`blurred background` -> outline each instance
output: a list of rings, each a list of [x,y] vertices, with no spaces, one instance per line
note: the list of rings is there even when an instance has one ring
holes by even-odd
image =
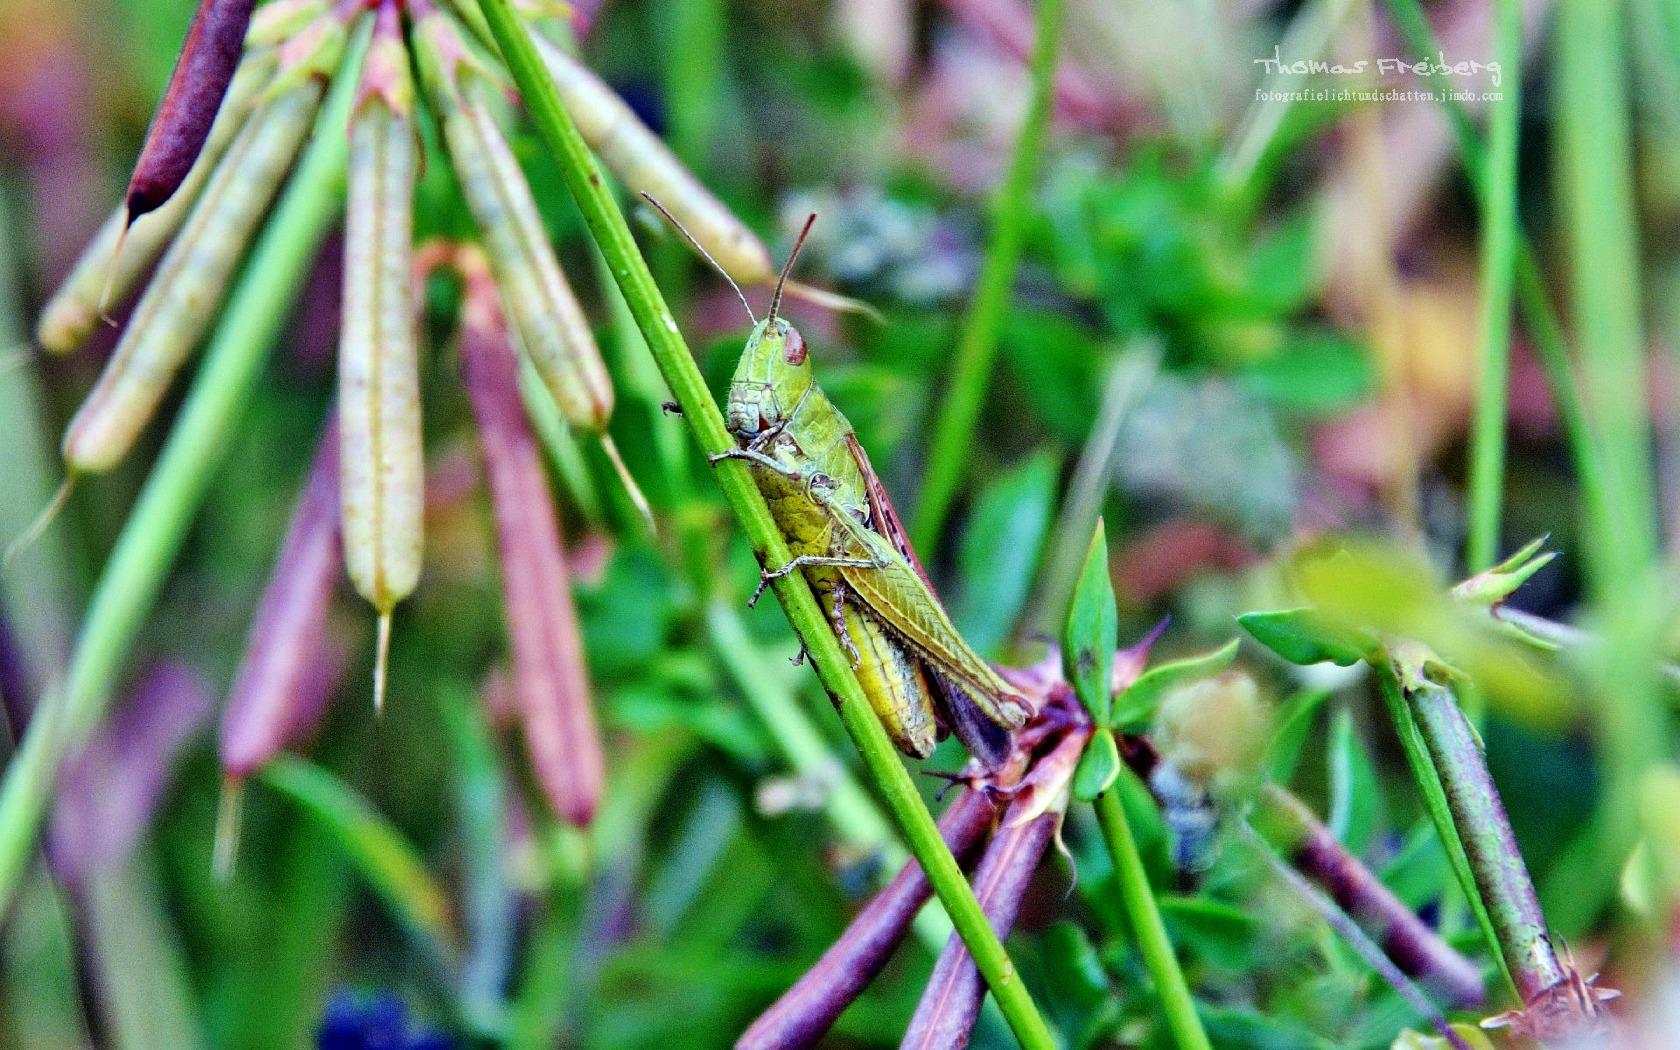
[[[757,569],[613,296],[556,169],[527,128],[515,148],[621,389],[613,432],[662,523],[650,537],[595,450],[547,446],[607,762],[604,801],[587,831],[555,821],[535,789],[506,698],[507,641],[489,503],[450,339],[454,292],[430,289],[422,371],[429,492],[424,578],[396,616],[384,717],[371,713],[372,614],[343,586],[316,666],[320,711],[279,771],[247,784],[232,875],[212,874],[222,776],[214,730],[331,397],[341,278],[337,243],[324,248],[119,679],[111,716],[59,779],[38,859],[0,927],[0,1047],[724,1046],[816,959],[899,856],[890,827],[775,603],[745,608]],[[1294,604],[1280,565],[1305,540],[1373,532],[1445,582],[1461,577],[1479,345],[1479,211],[1445,107],[1429,100],[1290,99],[1367,80],[1291,73],[1266,58],[1411,56],[1392,4],[1362,0],[1067,0],[1050,129],[1024,219],[1025,240],[969,460],[928,563],[957,625],[986,656],[1019,664],[1044,651],[1099,508],[1106,521],[1124,645],[1170,614],[1159,654],[1199,653],[1238,636],[1237,614]],[[682,4],[579,0],[571,12],[583,57],[783,259],[806,214],[818,213],[800,277],[873,304],[886,323],[793,304],[823,386],[852,421],[901,509],[916,506],[960,328],[995,214],[988,208],[1025,110],[1034,7],[1023,0],[690,0]],[[1558,557],[1511,600],[1521,610],[1593,631],[1671,642],[1664,576],[1677,537],[1671,237],[1680,213],[1680,13],[1664,0],[1619,3],[1613,50],[1572,55],[1554,3],[1523,2],[1525,64],[1501,75],[1523,98],[1515,194],[1538,268],[1532,293],[1555,306],[1595,424],[1615,416],[1648,500],[1627,510],[1651,549],[1635,590],[1598,587],[1582,531],[1581,456],[1614,459],[1608,445],[1573,447],[1523,309],[1512,336],[1501,553],[1546,534]],[[43,302],[118,198],[193,11],[185,0],[0,0],[0,336],[0,533],[19,534],[60,481],[57,438],[115,341],[112,329],[70,358],[28,356],[28,334]],[[1633,839],[1603,840],[1603,805],[1642,806],[1673,761],[1659,735],[1641,756],[1614,727],[1672,723],[1670,685],[1615,686],[1629,649],[1550,659],[1546,697],[1488,695],[1482,731],[1490,764],[1551,920],[1581,963],[1630,995],[1630,1018],[1662,1010],[1673,923],[1665,896],[1626,865]],[[1187,865],[1172,807],[1136,818],[1163,911],[1218,1047],[1387,1047],[1419,1017],[1227,834]],[[1350,850],[1454,942],[1486,965],[1368,675],[1356,669],[1294,668],[1246,644],[1237,661],[1287,734],[1285,774]],[[1035,883],[1009,947],[1068,1046],[1167,1046],[1089,811],[1077,807]],[[156,425],[122,469],[78,486],[58,522],[6,570],[3,698],[13,737],[64,670],[82,612],[167,429]],[[713,390],[726,384],[748,327],[732,292],[647,214],[633,222]],[[943,937],[930,923],[830,1034],[836,1047],[896,1043]],[[1492,61],[1492,10],[1484,0],[1423,3],[1445,57]],[[471,220],[442,163],[421,184],[417,235],[470,236]],[[1602,103],[1631,133],[1600,171],[1626,198],[1602,202],[1580,161]],[[1380,79],[1401,90],[1460,88],[1476,136],[1490,76]],[[1676,848],[1661,818],[1641,825],[1647,853]],[[987,1012],[975,1045],[1013,1045]],[[949,741],[927,767],[953,770],[961,758]]]

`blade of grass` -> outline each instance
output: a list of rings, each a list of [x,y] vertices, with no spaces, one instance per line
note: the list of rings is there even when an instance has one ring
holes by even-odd
[[[1119,798],[1119,784],[1097,796],[1094,805],[1103,835],[1111,854],[1125,909],[1134,929],[1142,956],[1153,980],[1176,1045],[1183,1050],[1211,1050],[1211,1045],[1196,1012],[1195,1005],[1165,928],[1139,852]],[[1121,777],[1133,776],[1128,770],[1122,770]]]
[[[1029,61],[1031,94],[993,214],[994,224],[955,352],[946,396],[935,418],[935,430],[929,447],[928,468],[909,528],[913,542],[928,557],[939,538],[952,501],[963,480],[997,346],[1000,328],[1023,248],[1030,211],[1029,197],[1049,123],[1060,32],[1062,0],[1038,0],[1034,49]]]
[[[1573,317],[1585,394],[1604,468],[1605,501],[1589,531],[1587,577],[1607,643],[1593,662],[1600,746],[1606,781],[1597,819],[1596,885],[1609,887],[1638,833],[1640,776],[1670,752],[1652,659],[1661,634],[1663,606],[1650,575],[1658,552],[1644,340],[1640,316],[1641,291],[1624,56],[1627,43],[1620,5],[1567,0],[1559,5],[1557,27],[1558,171],[1568,229]]]
[[[72,627],[68,589],[71,578],[61,531],[48,529],[0,574],[0,591],[12,626],[28,659],[32,688],[37,696],[46,691],[48,670],[61,666]],[[62,465],[42,426],[44,402],[36,374],[30,367],[15,367],[0,362],[0,419],[6,420],[7,466],[0,489],[0,537],[20,536],[53,495]],[[6,187],[0,185],[0,348],[24,347],[25,334],[20,322],[14,259],[22,258],[12,236],[20,229],[17,213]]]
[[[342,184],[347,152],[345,121],[356,78],[345,75],[334,86],[335,97],[317,127],[317,133],[260,240],[229,303],[163,449],[101,575],[76,642],[64,686],[44,698],[0,786],[0,915],[7,910],[32,851],[40,821],[62,760],[99,721],[124,658],[152,606],[228,446],[231,429],[243,413],[286,313],[334,215],[342,204]],[[359,60],[359,46],[345,68],[352,71]]]
[[[1606,497],[1602,470],[1559,319],[1551,303],[1532,245],[1519,224],[1515,231],[1515,294],[1527,325],[1527,331],[1554,399],[1590,520],[1601,517]],[[1436,93],[1453,131],[1461,165],[1480,201],[1486,197],[1488,162],[1487,149],[1475,128],[1465,105],[1446,91]],[[1388,0],[1389,12],[1413,56],[1420,58],[1434,56],[1441,48],[1418,0]]]
[[[803,577],[792,573],[774,581],[774,590],[882,796],[977,963],[1022,1045],[1034,1048],[1053,1048],[1054,1040],[1003,947],[993,931],[874,712],[867,703],[834,634]],[[615,200],[609,194],[595,162],[571,118],[565,110],[509,0],[479,0],[483,12],[541,136],[570,189],[698,443],[707,455],[725,452],[733,445],[719,412]],[[732,459],[717,464],[718,482],[760,565],[784,565],[791,559],[787,546],[745,467]]]
[[[329,772],[302,759],[284,755],[270,762],[255,775],[260,782],[294,800],[327,829],[352,863],[400,921],[445,960],[453,956],[455,941],[447,898],[441,886],[433,879],[411,844],[358,793]]]
[[[1477,399],[1470,448],[1469,521],[1466,558],[1468,570],[1476,573],[1493,566],[1498,552],[1504,467],[1511,328],[1510,322],[1517,226],[1517,157],[1521,75],[1522,25],[1520,0],[1495,0],[1495,59],[1511,74],[1503,78],[1502,97],[1489,102],[1489,133],[1486,169],[1481,188],[1482,200],[1481,312]]]

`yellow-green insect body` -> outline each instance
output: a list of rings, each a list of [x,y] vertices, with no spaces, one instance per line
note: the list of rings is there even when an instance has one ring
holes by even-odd
[[[931,753],[941,719],[988,765],[1000,761],[1007,747],[1007,731],[1021,726],[1028,713],[1025,703],[961,638],[928,584],[848,422],[816,384],[802,335],[776,315],[773,301],[771,316],[755,325],[732,381],[726,413],[727,426],[740,444],[727,455],[745,460],[794,556],[789,566],[771,567],[767,577],[800,569],[830,612],[836,631],[850,652],[861,686],[899,748],[914,757]]]

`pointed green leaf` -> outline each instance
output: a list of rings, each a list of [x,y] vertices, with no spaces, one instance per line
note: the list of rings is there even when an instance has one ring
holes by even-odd
[[[1076,799],[1087,802],[1092,801],[1110,787],[1118,777],[1121,762],[1115,738],[1107,728],[1099,728],[1087,744],[1078,764],[1073,781],[1072,790]]]
[[[1268,781],[1286,785],[1292,781],[1303,749],[1315,722],[1318,712],[1330,695],[1327,690],[1315,689],[1298,693],[1284,703],[1277,721],[1277,728],[1269,744],[1263,763]]]
[[[414,846],[358,793],[328,771],[301,759],[283,755],[261,769],[257,776],[263,783],[293,799],[322,823],[370,885],[405,926],[445,951],[453,942],[449,905],[445,892],[427,870]]]
[[[1330,803],[1327,825],[1332,833],[1350,853],[1358,856],[1363,854],[1381,828],[1383,807],[1380,782],[1371,755],[1356,730],[1351,710],[1342,706],[1336,712],[1332,722],[1328,755]]]
[[[1292,609],[1242,614],[1238,619],[1239,624],[1259,642],[1287,661],[1302,665],[1329,662],[1342,666],[1350,666],[1360,661],[1375,646],[1375,640],[1358,631],[1339,626],[1310,609]]]
[[[1177,685],[1217,673],[1230,665],[1238,649],[1238,639],[1233,639],[1225,645],[1202,655],[1164,663],[1145,672],[1115,700],[1110,725],[1117,729],[1151,721],[1163,695]]]
[[[1108,726],[1111,706],[1110,678],[1113,655],[1118,643],[1118,621],[1109,569],[1104,524],[1099,518],[1074,589],[1068,619],[1063,632],[1062,656],[1065,675],[1098,726]]]

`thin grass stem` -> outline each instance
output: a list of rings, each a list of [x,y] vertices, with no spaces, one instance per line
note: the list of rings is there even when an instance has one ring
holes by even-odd
[[[926,554],[931,554],[965,475],[1010,293],[1022,252],[1030,213],[1029,196],[1042,154],[1051,112],[1060,33],[1062,0],[1038,0],[1034,49],[1029,61],[1031,94],[994,212],[994,223],[972,299],[964,319],[944,400],[937,411],[934,434],[929,447],[928,469],[910,524],[911,540]]]
[[[1475,416],[1471,434],[1468,530],[1466,558],[1468,571],[1479,572],[1493,566],[1498,554],[1505,455],[1505,439],[1510,361],[1511,315],[1517,236],[1517,154],[1521,75],[1522,25],[1520,0],[1497,0],[1494,6],[1496,59],[1511,74],[1503,77],[1500,97],[1489,102],[1487,171],[1481,185],[1482,229],[1480,345]]]
[[[706,454],[719,454],[734,446],[722,417],[617,204],[609,192],[594,159],[560,99],[510,0],[480,0],[480,5],[540,135],[563,176],[697,442]],[[977,963],[1018,1039],[1025,1047],[1050,1049],[1056,1043],[927,810],[877,717],[864,697],[826,617],[802,576],[790,574],[775,579],[774,590],[884,800]],[[720,487],[760,565],[784,565],[792,558],[765,501],[742,463],[726,459],[716,466]]]

